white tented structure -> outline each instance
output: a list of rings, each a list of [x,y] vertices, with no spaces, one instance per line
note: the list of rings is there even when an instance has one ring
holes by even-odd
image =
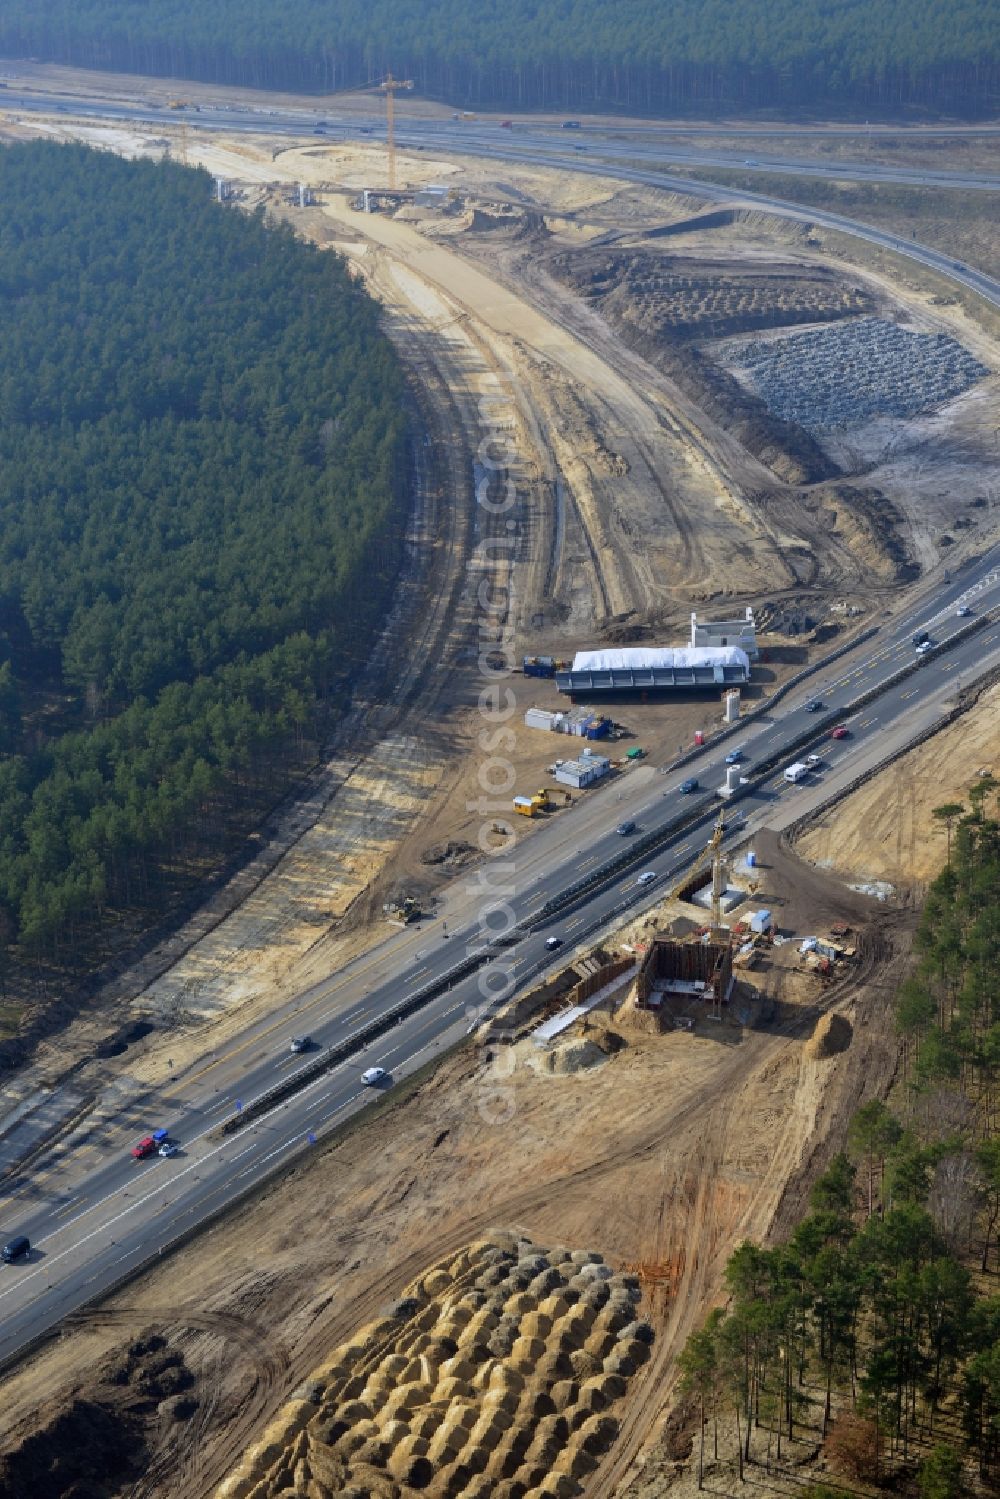
[[[570,670],[556,670],[557,690],[575,697],[591,697],[600,693],[623,692],[653,692],[738,687],[750,680],[751,665],[749,657],[742,648],[734,645],[723,647],[655,647],[609,648],[576,652]]]
[[[690,647],[612,648],[577,652],[573,659],[571,672],[634,671],[656,670],[681,671],[702,668],[730,667],[741,668],[748,673],[750,664],[747,652],[736,646],[721,647]]]

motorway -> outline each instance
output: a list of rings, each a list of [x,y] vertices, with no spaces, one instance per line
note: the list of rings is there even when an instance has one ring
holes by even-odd
[[[0,1204],[0,1240],[24,1232],[35,1246],[28,1262],[0,1269],[0,1358],[9,1358],[36,1336],[226,1205],[365,1105],[373,1094],[359,1082],[362,1068],[380,1064],[396,1082],[469,1031],[510,983],[519,989],[627,912],[633,915],[660,899],[674,876],[690,867],[710,833],[719,804],[713,790],[724,780],[723,754],[739,743],[747,776],[815,728],[817,742],[797,748],[797,758],[815,746],[825,763],[805,784],[788,785],[778,767],[729,807],[728,847],[744,842],[761,826],[783,826],[822,802],[858,769],[893,751],[942,715],[961,683],[1000,661],[1000,546],[937,588],[901,618],[884,622],[878,634],[795,690],[779,705],[749,719],[737,737],[707,748],[697,763],[664,773],[651,766],[630,771],[609,787],[591,792],[539,829],[514,854],[454,882],[446,894],[443,918],[400,932],[163,1087],[131,1100],[121,1115],[94,1116],[32,1167],[8,1180]],[[289,1053],[290,1037],[308,1031],[319,1049],[340,1043],[407,996],[439,981],[470,953],[482,956],[482,967],[434,997],[410,1017],[243,1129],[224,1137],[219,1127],[311,1059]],[[661,848],[532,929],[544,904],[622,855],[629,842],[614,831],[625,816],[638,822],[638,835],[667,829]],[[917,671],[893,685],[892,677],[915,659],[911,634],[923,626],[941,646],[971,623],[955,611],[967,599],[981,628],[951,648],[932,654]],[[132,1162],[128,1151],[138,1137],[161,1125],[182,1143],[175,1158]],[[513,924],[513,946],[491,957],[483,936]],[[842,712],[852,734],[831,742],[827,730]],[[884,684],[882,695],[855,714],[847,704]],[[696,773],[699,792],[681,796],[678,782]],[[804,705],[813,695],[823,700],[823,714],[809,715]],[[557,956],[544,945],[555,934],[565,945]],[[641,887],[636,875],[648,868],[657,878]],[[670,826],[683,816],[688,824],[671,834]]]
[[[395,933],[347,968],[322,982],[156,1090],[122,1090],[123,1106],[114,1108],[114,1074],[101,1108],[26,1170],[8,1172],[0,1199],[0,1240],[25,1232],[35,1245],[29,1262],[0,1269],[0,1358],[10,1357],[34,1337],[229,1203],[369,1102],[359,1072],[375,1062],[399,1079],[463,1035],[510,983],[519,988],[555,963],[545,938],[556,934],[566,944],[560,959],[623,913],[651,905],[708,839],[729,740],[680,771],[632,770],[614,786],[591,792],[532,834],[510,857],[459,880],[446,890],[441,920]],[[1000,607],[1000,547],[926,595],[923,605],[883,624],[878,636],[748,723],[738,737],[748,776],[814,727],[843,713],[852,733],[846,741],[821,740],[825,767],[800,786],[788,786],[778,769],[731,807],[730,846],[763,826],[780,827],[818,805],[858,772],[907,742],[942,715],[960,683],[1000,663],[1000,626],[990,622],[852,715],[845,705],[884,684],[913,659],[912,630],[925,625],[942,644],[967,624],[954,610],[966,593],[977,618]],[[657,145],[590,140],[583,154],[541,129],[528,133],[410,123],[396,131],[401,144],[510,160],[515,152],[532,164],[619,178],[723,201],[758,204],[802,221],[828,224],[919,259],[1000,305],[1000,284],[927,248],[833,215],[636,166],[668,159]],[[429,1000],[418,1012],[240,1132],[223,1138],[218,1126],[311,1060],[288,1052],[291,1035],[308,1031],[320,1047],[338,1045],[404,998],[437,984],[470,953],[480,954],[482,967]],[[638,822],[639,836],[669,826],[683,814],[689,820],[655,852],[543,925],[527,929],[547,901],[620,856],[627,844],[613,829],[626,816]],[[202,129],[304,135],[316,117],[204,108],[190,122]],[[162,1124],[182,1143],[177,1157],[132,1163],[128,1150],[137,1138]],[[66,113],[166,123],[164,111],[63,99]],[[516,922],[515,946],[492,958],[483,943],[482,922]],[[54,111],[53,101],[6,92],[6,109]],[[677,784],[696,773],[703,790],[682,798]],[[812,694],[823,699],[825,714],[810,716],[803,706]],[[658,876],[652,886],[638,887],[635,876],[647,868]],[[374,134],[373,128],[344,122],[344,132]]]

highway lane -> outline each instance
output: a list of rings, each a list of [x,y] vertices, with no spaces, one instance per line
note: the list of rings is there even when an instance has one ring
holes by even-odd
[[[10,1186],[2,1210],[3,1233],[26,1232],[38,1247],[29,1264],[3,1268],[0,1278],[0,1356],[8,1356],[26,1340],[242,1193],[340,1120],[363,1107],[371,1094],[360,1085],[360,1070],[375,1063],[401,1077],[468,1030],[490,1001],[488,980],[510,962],[519,988],[628,906],[640,910],[661,896],[669,881],[689,866],[709,836],[718,805],[711,791],[724,780],[723,755],[733,741],[708,748],[697,764],[661,777],[652,770],[625,778],[621,789],[593,793],[586,804],[603,823],[602,833],[577,850],[573,819],[559,816],[528,840],[536,867],[545,866],[544,876],[515,882],[509,898],[513,918],[524,922],[548,897],[578,880],[585,861],[596,869],[621,854],[626,843],[613,828],[626,813],[645,829],[668,824],[683,810],[696,814],[694,825],[676,833],[661,850],[519,942],[364,1050],[231,1139],[219,1136],[219,1124],[305,1061],[287,1054],[288,1020],[275,1019],[272,1038],[240,1047],[136,1105],[130,1119],[87,1131]],[[477,917],[484,897],[467,875],[451,902],[457,923],[446,938],[439,925],[399,935],[411,956],[403,964],[391,950],[383,955],[374,983],[371,956],[309,991],[316,1037],[323,1045],[335,1044],[482,945]],[[732,806],[730,842],[812,797],[822,801],[824,784],[927,699],[953,695],[957,679],[1000,661],[1000,625],[990,625],[960,646],[934,657],[851,719],[849,741],[821,740],[825,765],[810,785],[788,786],[777,769],[762,787]],[[828,713],[887,679],[913,659],[912,631],[920,625],[942,643],[967,624],[954,611],[965,596],[978,615],[1000,607],[1000,547],[835,666],[816,680]],[[789,700],[746,724],[739,736],[749,770],[809,729],[815,720],[804,710],[810,691],[803,685]],[[127,1158],[131,1140],[162,1123],[183,1142],[179,1156],[136,1163]],[[677,795],[679,779],[696,772],[703,790],[691,798]],[[553,933],[566,943],[556,960],[544,945]],[[640,868],[658,876],[650,889],[636,884]]]
[[[568,170],[577,165],[568,153],[586,151],[619,163],[640,162],[656,168],[671,164],[737,169],[744,173],[778,173],[821,178],[993,192],[1000,191],[1000,174],[899,166],[854,159],[832,162],[825,158],[772,153],[748,158],[740,152],[673,143],[669,133],[635,132],[635,139],[628,139],[633,130],[594,123],[574,134],[571,143],[553,127],[531,122],[517,125],[516,130],[505,130],[498,119],[491,122],[452,120],[398,122],[396,132],[399,146],[494,155],[499,143],[506,159],[549,150],[567,158]],[[348,117],[339,117],[320,112],[202,107],[196,111],[175,112],[119,102],[96,103],[86,98],[51,100],[48,96],[9,91],[0,101],[5,110],[25,113],[68,114],[157,125],[185,122],[194,130],[306,135],[319,133],[316,122],[323,119],[322,133],[332,139],[370,137],[373,142],[384,140],[384,125]]]

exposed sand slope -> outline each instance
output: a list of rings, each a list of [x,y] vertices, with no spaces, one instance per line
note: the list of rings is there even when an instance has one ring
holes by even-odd
[[[934,808],[950,802],[963,802],[981,767],[1000,772],[1000,684],[986,690],[971,711],[911,753],[904,756],[823,816],[802,835],[797,846],[801,855],[854,881],[877,879],[904,886],[928,881],[940,870],[946,855],[946,829],[931,815]]]

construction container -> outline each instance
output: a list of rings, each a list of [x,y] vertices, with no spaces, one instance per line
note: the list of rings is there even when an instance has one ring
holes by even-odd
[[[750,915],[748,923],[750,931],[756,934],[762,934],[771,930],[774,924],[771,910],[760,910]]]
[[[562,715],[548,710],[532,707],[524,715],[524,722],[527,727],[542,730],[553,731],[556,727],[556,722]]]
[[[589,786],[610,772],[610,760],[584,748],[579,759],[567,761],[556,771],[556,778],[560,783],[579,789]]]
[[[525,796],[517,796],[513,798],[513,810],[517,813],[529,817],[533,817],[537,815],[537,808],[533,799]]]

